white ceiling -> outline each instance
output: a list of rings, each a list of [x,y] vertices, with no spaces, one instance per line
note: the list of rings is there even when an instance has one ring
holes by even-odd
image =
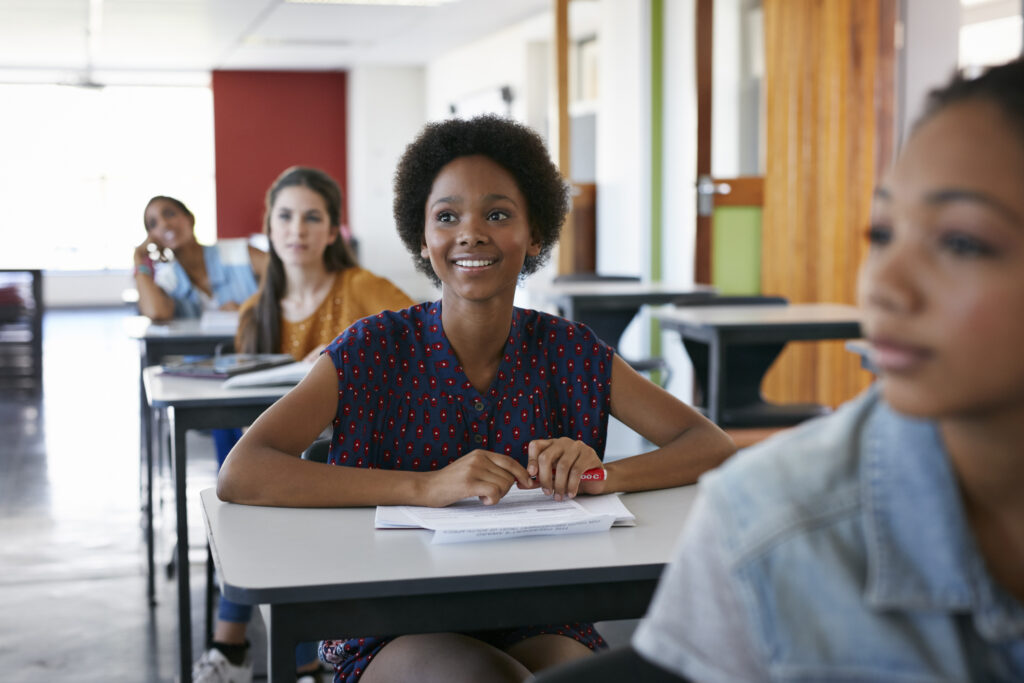
[[[210,69],[323,70],[347,69],[361,63],[421,64],[442,53],[529,18],[550,12],[555,0],[456,0],[436,7],[305,4],[293,4],[278,0],[0,0],[0,82],[176,84],[207,83]]]

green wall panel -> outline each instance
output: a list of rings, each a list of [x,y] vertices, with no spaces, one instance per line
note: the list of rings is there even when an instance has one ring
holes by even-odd
[[[720,207],[714,209],[713,222],[712,279],[721,294],[732,295],[760,295],[761,285],[761,231],[762,209],[758,207]]]

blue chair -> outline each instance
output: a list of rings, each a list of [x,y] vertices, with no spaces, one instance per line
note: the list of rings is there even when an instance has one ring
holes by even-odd
[[[327,463],[330,444],[331,440],[327,438],[318,439],[311,444],[301,455],[302,459],[308,460],[321,463]]]

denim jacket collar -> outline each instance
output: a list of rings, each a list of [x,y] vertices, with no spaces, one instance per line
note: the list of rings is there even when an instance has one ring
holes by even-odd
[[[980,635],[995,642],[1024,635],[1024,607],[994,583],[987,571],[968,526],[951,465],[936,424],[901,416],[881,401],[873,413],[864,432],[861,478],[864,500],[863,517],[868,557],[867,601],[879,609],[896,608],[925,611],[972,613]]]

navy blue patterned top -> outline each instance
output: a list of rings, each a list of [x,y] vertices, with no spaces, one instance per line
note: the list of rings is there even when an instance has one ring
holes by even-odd
[[[385,311],[355,323],[326,348],[338,370],[339,398],[328,462],[347,466],[425,471],[442,468],[463,454],[480,448],[513,456],[525,467],[530,440],[565,436],[588,443],[603,460],[610,406],[610,385],[613,350],[598,339],[588,327],[537,311],[515,308],[505,351],[492,387],[481,394],[472,387],[442,330],[440,301],[395,312]]]
[[[385,311],[354,323],[326,348],[338,372],[338,404],[328,462],[345,466],[426,471],[440,469],[477,447],[510,455],[526,467],[530,440],[565,436],[588,443],[603,460],[609,415],[613,350],[598,339],[588,327],[540,312],[515,308],[504,354],[492,386],[481,394],[472,387],[442,330],[440,301],[393,312]],[[336,683],[356,683],[390,637],[350,637],[320,642],[319,657],[334,667]],[[520,640],[542,634],[557,634],[577,640],[593,650],[607,647],[591,623],[537,625],[468,634],[504,650]]]

